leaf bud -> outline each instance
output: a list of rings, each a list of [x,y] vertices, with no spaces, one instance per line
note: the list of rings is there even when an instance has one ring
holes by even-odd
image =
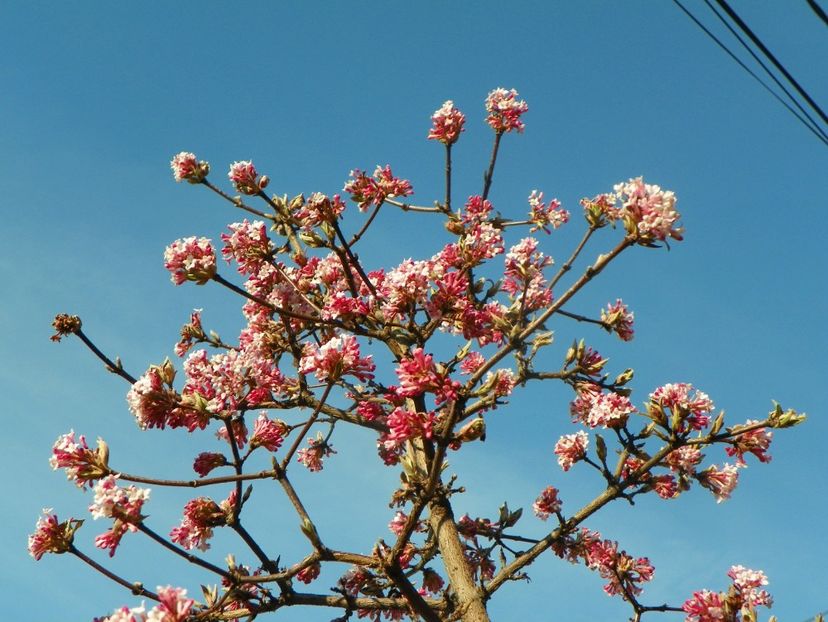
[[[607,454],[607,449],[606,442],[600,434],[596,434],[596,453],[599,459],[602,463],[606,460]]]

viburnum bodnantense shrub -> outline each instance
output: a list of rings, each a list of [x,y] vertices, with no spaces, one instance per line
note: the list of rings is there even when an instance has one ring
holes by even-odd
[[[514,90],[496,89],[486,97],[486,122],[494,132],[494,145],[480,194],[456,202],[452,192],[452,147],[465,130],[466,116],[449,100],[434,113],[428,138],[444,145],[446,195],[428,207],[408,202],[414,187],[386,165],[372,171],[352,170],[341,195],[308,194],[290,198],[266,193],[270,181],[249,161],[233,162],[228,175],[233,195],[212,182],[209,164],[184,151],[171,160],[174,179],[209,189],[246,214],[217,239],[187,236],[168,245],[163,258],[174,284],[220,285],[240,298],[245,325],[234,342],[226,342],[203,325],[200,311],[193,312],[174,349],[178,367],[168,358],[135,376],[102,352],[87,336],[77,315],[57,315],[53,340],[74,334],[128,384],[127,405],[138,429],[149,434],[182,428],[204,440],[204,451],[193,457],[193,476],[172,480],[120,471],[100,438],[94,447],[70,430],[55,442],[50,464],[93,498],[88,511],[105,525],[93,543],[114,557],[123,538],[142,537],[199,567],[204,574],[201,596],[194,598],[182,587],[145,588],[138,577],[122,577],[84,554],[76,538],[84,520],[44,513],[28,543],[32,557],[69,552],[144,600],[142,605],[120,608],[103,620],[114,622],[255,619],[289,606],[339,608],[342,619],[488,621],[487,604],[506,582],[526,578],[529,566],[542,556],[582,564],[602,577],[606,593],[630,603],[633,621],[654,612],[684,614],[686,622],[755,621],[757,608],[771,606],[765,574],[736,565],[727,572],[731,584],[720,593],[702,589],[678,605],[647,605],[641,590],[654,576],[654,566],[588,526],[588,518],[612,502],[651,494],[672,501],[695,485],[708,489],[718,503],[730,497],[749,461],[768,462],[772,431],[797,425],[805,416],[778,406],[763,418],[730,424],[703,390],[682,382],[664,384],[638,400],[631,399],[632,370],[609,374],[606,358],[580,339],[554,357],[552,320],[585,322],[632,341],[634,313],[615,296],[591,317],[567,311],[569,302],[624,252],[651,252],[684,238],[674,193],[636,177],[580,203],[583,237],[561,264],[555,264],[541,242],[573,217],[558,201],[532,190],[526,215],[502,216],[488,199],[501,139],[523,131],[527,105]],[[452,508],[463,491],[463,473],[449,478],[443,472],[450,456],[486,439],[486,420],[504,416],[513,393],[544,388],[542,381],[559,381],[573,390],[568,412],[580,429],[549,443],[564,477],[572,468],[595,469],[605,484],[584,507],[569,507],[552,482],[538,493],[530,519],[504,505],[491,517],[458,516]],[[390,491],[389,532],[379,534],[371,551],[338,550],[336,533],[321,533],[294,483],[296,469],[336,469],[337,440],[337,432],[348,425],[366,428],[373,438],[371,452],[360,446],[367,470],[391,469],[399,473],[399,487]],[[382,209],[426,213],[443,220],[452,240],[430,256],[387,266],[364,265],[358,255]],[[245,525],[247,501],[269,489],[280,489],[296,512],[297,533],[251,533]],[[149,485],[199,489],[183,501],[178,525],[153,524]],[[219,562],[209,557],[210,541],[219,528],[239,535],[239,553]],[[282,559],[280,542],[297,537],[307,542],[304,556]],[[570,273],[586,247],[601,244],[601,253],[579,273]],[[313,584],[324,567],[339,568],[335,588]],[[520,528],[528,521],[546,521],[542,537],[529,537]],[[269,456],[269,469],[251,469],[252,457]],[[218,272],[222,258],[239,273],[233,279]],[[379,359],[394,361],[387,369],[377,369]]]

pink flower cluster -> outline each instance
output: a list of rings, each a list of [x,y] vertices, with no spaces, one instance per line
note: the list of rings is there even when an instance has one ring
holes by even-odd
[[[263,264],[271,258],[275,247],[268,237],[265,223],[257,220],[251,223],[246,218],[243,222],[230,224],[229,228],[232,234],[221,233],[221,238],[224,243],[222,250],[222,256],[229,263],[232,259],[238,263],[238,271],[242,274],[251,274],[257,272]]]
[[[569,221],[570,213],[566,210],[561,208],[558,199],[552,199],[547,203],[543,201],[544,197],[543,193],[533,189],[528,199],[530,207],[529,220],[533,225],[530,231],[532,232],[543,229],[546,233],[551,233],[548,227],[550,226],[554,229],[558,228]]]
[[[683,604],[682,609],[688,614],[684,622],[721,622],[727,620],[757,620],[755,608],[761,606],[770,608],[773,603],[772,597],[762,587],[768,584],[767,576],[761,571],[756,571],[737,565],[730,568],[728,575],[733,583],[727,592],[713,592],[705,589],[697,592]]]
[[[401,407],[396,407],[388,417],[386,422],[389,429],[389,433],[382,438],[386,449],[391,449],[399,447],[406,441],[416,438],[432,438],[433,430],[436,419],[434,412],[417,412]]]
[[[332,445],[327,443],[320,432],[316,438],[307,438],[308,447],[299,449],[297,453],[297,461],[305,466],[310,472],[317,472],[323,470],[323,459],[331,455],[336,453]]]
[[[317,562],[304,568],[296,574],[296,579],[305,584],[309,584],[317,578],[321,571],[321,565]]]
[[[695,389],[690,383],[668,383],[656,389],[649,397],[650,403],[647,407],[651,410],[660,410],[663,414],[663,409],[670,409],[674,415],[678,415],[680,423],[678,432],[685,432],[688,427],[693,430],[702,430],[707,427],[710,421],[709,413],[713,411],[714,404],[707,394]]]
[[[514,131],[523,132],[525,125],[519,118],[528,110],[527,102],[518,99],[518,93],[513,89],[509,90],[498,88],[489,93],[485,102],[487,114],[486,122],[499,134]]]
[[[625,425],[628,418],[636,409],[631,403],[628,397],[614,392],[605,393],[592,390],[582,390],[569,407],[574,421],[579,421],[587,425],[591,428],[601,427],[617,429]]]
[[[394,176],[389,165],[382,167],[378,165],[371,177],[359,169],[355,169],[350,172],[351,179],[344,186],[343,191],[349,193],[353,201],[358,204],[360,211],[364,211],[371,205],[380,206],[387,197],[404,197],[413,194],[413,189],[409,181]]]
[[[210,548],[208,541],[213,535],[213,528],[225,525],[235,509],[237,499],[235,490],[233,490],[227,499],[218,504],[208,497],[199,497],[191,500],[185,506],[181,523],[170,531],[171,540],[186,549],[190,550],[194,548],[205,551]]]
[[[614,331],[621,340],[625,341],[629,341],[633,339],[634,333],[633,327],[634,315],[626,306],[621,299],[617,299],[615,303],[609,303],[606,309],[601,309],[601,320],[610,331]]]
[[[361,357],[358,343],[354,335],[346,335],[338,337],[333,337],[321,346],[311,343],[305,345],[299,367],[299,372],[305,374],[313,372],[319,381],[332,383],[347,375],[352,375],[360,380],[365,381],[374,377],[373,371],[376,367],[372,360],[372,356]]]
[[[28,552],[36,560],[40,560],[43,555],[47,553],[61,554],[71,549],[75,532],[80,526],[83,521],[74,519],[60,522],[55,514],[50,514],[51,509],[43,509],[43,515],[36,523],[35,532],[28,537]]]
[[[74,431],[70,432],[59,437],[53,445],[52,454],[49,463],[54,470],[61,468],[65,469],[67,479],[74,482],[80,488],[84,488],[92,482],[106,475],[109,471],[107,464],[108,458],[108,449],[105,442],[99,438],[97,449],[93,450],[88,447],[83,435],[75,442]]]
[[[196,473],[201,477],[205,477],[214,469],[228,464],[227,460],[223,454],[212,452],[203,452],[198,455],[194,461],[193,468]]]
[[[603,540],[600,533],[583,529],[579,532],[552,543],[552,548],[557,555],[574,563],[581,559],[590,570],[596,571],[608,582],[603,589],[609,595],[639,595],[642,590],[641,585],[652,580],[655,570],[647,557],[634,558],[624,551],[619,551],[617,541]]]
[[[108,549],[110,557],[114,555],[122,537],[127,531],[138,531],[135,525],[143,520],[141,510],[150,493],[149,489],[139,488],[133,485],[124,488],[117,485],[117,476],[110,475],[98,481],[94,489],[94,498],[89,510],[94,519],[103,518],[115,519],[111,530],[100,535],[95,538],[95,546],[104,549]]]
[[[573,434],[562,435],[555,445],[554,452],[558,457],[558,462],[562,469],[566,472],[577,462],[583,459],[586,455],[587,448],[589,443],[589,437],[587,433],[583,431],[579,431]]]
[[[465,115],[454,106],[453,102],[450,100],[444,103],[432,116],[432,127],[428,135],[428,139],[433,140],[437,140],[448,146],[453,144],[459,139],[460,133],[464,131]]]
[[[456,398],[460,386],[459,382],[450,379],[445,372],[439,372],[431,354],[427,355],[422,348],[416,348],[409,357],[403,358],[395,371],[400,380],[399,395],[406,397],[412,397],[427,392],[434,393],[438,404]]]
[[[678,240],[682,240],[683,228],[675,226],[681,215],[675,210],[676,197],[672,191],[664,191],[657,185],[645,184],[642,177],[638,177],[627,182],[615,185],[614,190],[622,206],[623,217],[628,233],[637,235],[640,242],[648,242],[654,240],[665,240],[669,237]]]
[[[537,250],[538,243],[535,238],[528,237],[523,239],[517,244],[511,247],[505,258],[505,268],[502,289],[509,294],[510,298],[519,304],[521,309],[527,312],[534,311],[548,306],[552,300],[552,291],[547,286],[547,282],[543,274],[543,269],[553,264],[552,258]]]
[[[257,418],[254,424],[254,428],[253,433],[250,439],[250,446],[252,450],[258,447],[263,447],[271,452],[277,451],[282,444],[288,431],[288,427],[285,423],[279,420],[272,420],[268,418],[267,414],[263,412]]]
[[[267,186],[270,179],[266,176],[259,177],[255,167],[251,161],[237,161],[231,164],[228,174],[228,177],[238,192],[248,195],[256,195],[263,191]]]
[[[721,469],[712,465],[697,475],[697,479],[701,485],[711,491],[716,499],[717,504],[727,500],[738,485],[739,472],[738,467],[728,464],[724,464]]]
[[[675,210],[676,197],[672,191],[664,191],[657,185],[645,184],[642,176],[614,186],[614,192],[599,195],[592,199],[584,199],[580,202],[584,208],[587,221],[594,227],[602,227],[622,219],[627,234],[635,239],[637,243],[648,246],[657,240],[664,241],[668,238],[682,240],[683,228],[676,226],[681,215]]]
[[[551,486],[547,486],[541,493],[533,504],[533,511],[540,519],[546,521],[552,515],[560,511],[561,507],[561,502],[558,497],[559,491]]]
[[[772,432],[763,427],[750,430],[740,434],[736,439],[732,441],[733,445],[724,449],[729,456],[736,456],[736,466],[747,466],[743,456],[747,453],[751,453],[761,462],[765,463],[770,462],[772,458],[767,452],[770,446],[772,439]],[[759,422],[752,420],[747,420],[744,425],[745,427],[753,425]],[[739,428],[736,428],[733,432],[737,432]]]
[[[180,182],[185,180],[191,183],[198,183],[202,182],[209,172],[209,163],[202,161],[198,161],[195,155],[189,152],[180,152],[171,159],[170,166],[173,171],[175,181]]]
[[[206,284],[216,273],[216,259],[214,250],[209,239],[189,237],[177,240],[167,247],[164,254],[165,268],[170,271],[172,282],[179,285],[187,281],[192,281],[200,285]]]
[[[201,309],[195,309],[191,314],[189,322],[181,327],[180,334],[181,337],[174,347],[175,354],[179,357],[183,357],[189,350],[192,346],[194,342],[202,340],[206,338],[202,325],[201,318]]]
[[[294,213],[294,217],[300,222],[302,227],[307,231],[323,223],[331,223],[336,221],[344,210],[346,206],[338,194],[330,198],[325,194],[318,192],[314,192],[304,204],[303,206]]]
[[[101,622],[185,622],[191,619],[191,614],[195,601],[186,597],[186,589],[169,586],[158,586],[157,591],[160,603],[147,612],[143,605],[137,608],[128,609],[126,606],[118,610],[108,617],[104,618]]]

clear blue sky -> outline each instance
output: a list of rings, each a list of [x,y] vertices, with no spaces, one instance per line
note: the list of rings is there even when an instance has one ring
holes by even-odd
[[[90,619],[136,600],[68,556],[48,556],[36,565],[26,554],[26,538],[43,506],[80,517],[89,501],[46,464],[54,438],[68,430],[109,440],[116,466],[184,478],[198,446],[182,433],[138,433],[124,401],[127,385],[104,371],[76,340],[50,344],[50,322],[56,312],[78,313],[92,338],[136,374],[171,354],[179,328],[193,307],[205,307],[204,320],[230,339],[240,322],[236,301],[210,287],[172,287],[161,261],[164,245],[187,234],[213,237],[239,216],[203,190],[173,184],[167,162],[174,153],[187,149],[212,162],[218,180],[230,161],[252,158],[278,193],[337,192],[351,169],[388,163],[414,183],[419,202],[430,203],[441,192],[441,149],[425,139],[432,111],[449,98],[468,114],[468,129],[456,149],[457,197],[477,193],[491,135],[483,124],[482,99],[494,87],[516,88],[530,104],[525,135],[505,138],[491,200],[507,216],[525,212],[528,192],[537,187],[579,215],[578,201],[638,174],[676,192],[688,235],[671,252],[638,250],[603,275],[572,310],[591,313],[620,295],[635,309],[637,338],[623,347],[603,334],[580,330],[620,369],[635,367],[635,403],[661,383],[686,380],[703,389],[737,421],[764,416],[774,399],[810,414],[807,425],[776,437],[771,465],[751,465],[732,501],[719,505],[696,489],[675,501],[615,507],[589,523],[636,555],[649,555],[657,570],[645,603],[680,602],[698,588],[722,588],[733,562],[767,571],[781,621],[798,622],[828,607],[826,408],[826,249],[824,228],[828,151],[667,1],[657,2],[503,2],[344,3],[202,3],[6,2],[0,10],[1,183],[5,251],[0,262],[4,286],[1,385],[4,401],[6,482],[0,526],[4,615],[11,620]],[[497,424],[486,445],[453,466],[470,490],[457,511],[493,515],[501,501],[527,506],[544,486],[553,482],[573,509],[598,483],[586,472],[560,473],[551,451],[556,438],[575,429],[567,421],[565,392],[544,396],[536,388]],[[373,440],[356,435],[337,443],[340,453],[329,470],[301,482],[315,490],[309,502],[323,529],[341,531],[341,548],[369,548],[391,516],[384,502],[396,475],[373,458]],[[599,577],[549,558],[531,567],[532,583],[505,588],[491,607],[495,620],[621,620],[627,609],[601,593]],[[824,107],[828,105],[828,36],[805,2],[740,2],[735,8]],[[433,255],[443,240],[428,218],[382,220],[374,234],[371,265],[391,267],[404,257]],[[117,569],[149,586],[180,582],[197,594],[199,577],[131,533],[114,561]],[[293,518],[280,503],[263,509],[251,529],[289,559],[298,554]],[[148,510],[160,532],[169,531],[187,498],[154,491]],[[547,250],[561,260],[581,225],[577,216],[567,231],[549,239]],[[329,621],[334,611],[307,610],[276,615],[283,620]],[[86,551],[105,525],[90,520],[78,536]],[[218,538],[212,552],[216,561],[240,546]],[[349,501],[364,489],[367,501],[348,519]],[[323,577],[316,586],[323,590],[336,579]],[[700,2],[689,2],[698,14],[708,16]]]

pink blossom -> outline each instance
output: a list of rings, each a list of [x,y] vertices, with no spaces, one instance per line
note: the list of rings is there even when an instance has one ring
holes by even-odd
[[[479,352],[470,352],[463,360],[460,364],[460,370],[462,374],[469,375],[474,374],[485,362],[485,357]]]
[[[580,431],[573,434],[565,435],[561,436],[555,446],[554,452],[558,457],[558,461],[563,471],[568,471],[574,463],[580,461],[586,456],[586,452],[589,442],[589,438],[587,432]]]
[[[98,481],[94,489],[94,498],[89,510],[94,519],[103,518],[113,518],[114,522],[111,530],[100,535],[95,538],[95,546],[99,548],[108,549],[110,557],[114,556],[115,551],[123,535],[128,531],[138,531],[135,525],[143,520],[141,510],[150,493],[149,489],[144,489],[131,485],[125,488],[117,486],[117,476],[110,475]]]
[[[710,420],[708,413],[714,409],[714,405],[711,399],[704,393],[695,389],[690,383],[669,383],[657,388],[649,397],[652,406],[659,408],[668,408],[679,415],[681,422],[678,432],[684,431],[686,422],[693,430],[702,430],[709,424]]]
[[[273,420],[269,419],[266,413],[260,413],[255,422],[254,426],[254,430],[250,440],[250,445],[251,449],[262,446],[269,451],[273,452],[277,451],[284,441],[284,437],[287,431],[287,427],[285,423],[279,420]]]
[[[185,589],[168,586],[164,587],[158,586],[157,591],[160,602],[148,613],[147,622],[185,622],[190,619],[191,611],[195,603],[193,599],[186,598],[187,593]]]
[[[166,386],[162,376],[163,370],[157,366],[152,366],[134,383],[127,394],[127,401],[130,412],[134,415],[139,426],[143,429],[157,427],[163,429],[167,424],[169,415],[179,406],[179,399],[177,394]]]
[[[484,387],[491,387],[491,397],[497,398],[509,396],[516,385],[514,372],[510,369],[500,369],[493,372],[488,372],[483,382]]]
[[[747,608],[751,609],[757,606],[763,606],[770,607],[772,604],[772,598],[768,592],[759,588],[768,584],[768,580],[764,572],[752,570],[740,565],[735,565],[730,568],[727,574],[731,578],[740,598],[743,608]]]
[[[198,405],[202,412],[200,418],[185,418],[174,421],[178,425],[186,425],[191,432],[196,427],[204,428],[209,419],[209,414],[226,414],[239,409],[242,404],[255,405],[261,398],[261,385],[279,390],[284,380],[272,361],[267,363],[257,358],[255,352],[248,349],[221,352],[209,357],[206,351],[202,349],[191,353],[183,365],[186,376],[186,383],[182,390],[182,394],[186,400]],[[250,390],[251,379],[255,381],[256,389]]]
[[[672,499],[679,495],[677,480],[670,474],[662,474],[652,478],[650,485],[657,495],[663,499]]]
[[[308,447],[300,449],[297,453],[297,461],[304,465],[310,472],[316,472],[323,469],[323,459],[335,453],[333,446],[327,443],[324,439],[321,433],[318,433],[316,438],[308,438]]]
[[[681,608],[689,615],[685,618],[685,622],[726,622],[725,604],[721,594],[705,590],[694,593],[692,598],[687,600]]]
[[[568,222],[570,215],[568,211],[560,207],[560,202],[556,199],[550,200],[548,204],[543,201],[544,196],[543,193],[533,189],[528,199],[530,207],[529,220],[533,225],[529,232],[533,232],[543,229],[546,233],[550,233],[549,226],[556,229]]]
[[[699,448],[693,445],[686,445],[672,451],[666,456],[665,461],[671,470],[684,476],[689,476],[695,474],[696,470],[696,466],[700,463],[703,457]]]
[[[606,325],[607,329],[613,331],[624,341],[628,341],[632,340],[634,333],[633,327],[634,315],[626,306],[621,299],[617,299],[615,303],[608,304],[607,308],[601,310],[601,320]]]
[[[622,209],[616,203],[617,199],[616,195],[609,193],[603,193],[591,199],[583,198],[580,202],[584,209],[587,222],[593,227],[602,227],[614,223],[622,217]]]
[[[413,194],[413,189],[409,181],[394,176],[389,165],[382,167],[378,165],[371,177],[359,169],[355,169],[350,172],[351,179],[345,184],[343,191],[349,193],[353,201],[357,203],[360,211],[364,211],[371,205],[380,206],[387,197],[403,197]]]
[[[316,562],[304,568],[300,572],[296,574],[296,579],[305,584],[309,584],[319,576],[321,569],[321,565],[317,562]]]
[[[616,393],[592,393],[584,392],[571,406],[571,410],[576,418],[592,428],[600,427],[616,429],[625,425],[630,414],[637,411],[627,397]],[[577,404],[579,400],[584,401],[583,405]]]
[[[614,186],[614,190],[622,206],[622,216],[628,233],[637,236],[639,243],[647,244],[655,240],[664,240],[669,237],[678,240],[682,240],[683,228],[674,226],[681,216],[674,208],[676,200],[674,193],[670,191],[662,191],[660,187],[656,185],[645,184],[641,176],[624,183],[620,183]]]
[[[93,622],[146,622],[147,620],[146,610],[143,604],[141,606],[134,608],[129,608],[125,606],[117,610],[111,615],[101,619],[96,618]]]
[[[462,215],[462,222],[467,225],[486,221],[489,217],[493,208],[492,203],[479,195],[468,196]]]
[[[454,107],[453,101],[447,100],[432,116],[432,127],[428,135],[428,139],[433,140],[437,140],[448,146],[454,143],[458,140],[460,133],[464,131],[465,115]]]
[[[351,375],[363,381],[373,378],[375,366],[372,360],[372,356],[361,357],[358,343],[354,335],[345,335],[338,337],[333,337],[321,346],[310,343],[306,344],[303,353],[298,372],[305,374],[313,372],[319,381],[326,382],[335,382],[345,375]]]
[[[238,265],[238,271],[242,274],[251,274],[257,272],[272,256],[275,247],[267,235],[266,224],[262,221],[254,221],[250,223],[246,218],[243,222],[229,224],[230,234],[222,233],[221,238],[224,243],[221,253],[223,258],[228,262],[235,260]]]
[[[213,527],[226,525],[227,519],[227,512],[209,497],[198,497],[190,501],[185,505],[182,520],[179,526],[173,528],[170,533],[171,540],[186,549],[190,550],[194,548],[205,551],[210,548],[208,541],[213,535]]]
[[[454,267],[463,268],[476,266],[485,260],[490,259],[504,252],[503,239],[500,229],[489,222],[475,222],[460,239],[457,245],[457,256],[461,261],[460,265],[454,265]]]
[[[53,445],[52,455],[49,461],[51,467],[55,470],[59,468],[65,469],[67,479],[74,482],[81,489],[107,474],[109,470],[107,465],[108,457],[108,449],[105,442],[99,437],[96,450],[89,449],[83,435],[75,443],[74,430],[59,437]]]
[[[397,407],[389,416],[387,420],[387,424],[389,428],[388,442],[398,445],[413,438],[432,438],[433,428],[436,418],[433,412],[424,413],[420,412],[414,412],[402,407]]]
[[[196,458],[193,465],[193,469],[201,477],[205,477],[215,468],[228,464],[224,455],[220,453],[206,452],[201,452]]]
[[[558,497],[559,491],[551,486],[547,486],[541,493],[533,504],[533,510],[540,519],[546,521],[550,516],[560,511],[561,507],[561,502]]]
[[[425,303],[429,287],[429,280],[439,278],[442,274],[433,261],[413,261],[407,258],[398,266],[387,273],[379,290],[383,298],[382,311],[386,319],[393,320],[404,314],[413,313],[415,305]]]
[[[338,194],[331,198],[319,192],[314,192],[303,205],[303,206],[294,213],[294,217],[301,223],[302,228],[308,231],[321,224],[326,222],[330,223],[335,222],[344,210],[346,206]]]
[[[728,464],[724,464],[721,470],[712,465],[697,475],[697,478],[700,484],[712,492],[716,499],[716,503],[720,503],[729,498],[736,487],[738,483],[739,472],[736,466]]]
[[[584,553],[584,561],[590,569],[598,571],[602,578],[607,579],[608,583],[604,587],[604,591],[609,595],[640,594],[642,590],[640,584],[651,581],[654,574],[654,568],[646,557],[635,559],[623,551],[618,552],[618,543],[610,540],[595,540],[586,545]]]
[[[403,533],[404,527],[408,517],[405,513],[401,511],[397,511],[388,526],[390,531],[394,534],[398,536]]]
[[[485,102],[487,114],[486,122],[499,134],[516,130],[520,133],[524,131],[524,124],[519,118],[528,110],[528,106],[524,100],[517,99],[518,93],[513,89],[509,90],[498,88],[489,93]]]
[[[237,448],[241,449],[247,444],[248,434],[248,429],[243,419],[234,418],[229,423],[229,427],[232,434],[232,438]],[[218,428],[215,435],[219,439],[230,443],[230,434],[228,431],[228,425],[224,424]]]
[[[200,183],[207,175],[209,171],[209,163],[202,161],[198,161],[195,155],[189,152],[180,152],[171,159],[170,166],[173,171],[175,181],[178,182],[185,180],[191,183]]]
[[[756,456],[759,461],[765,463],[770,462],[772,458],[767,452],[770,446],[772,439],[772,432],[763,427],[739,434],[732,442],[734,446],[725,448],[726,453],[730,456],[736,456],[737,466],[747,466],[743,456],[747,453],[751,453]],[[754,420],[747,420],[743,426],[750,426],[759,422]],[[738,434],[739,428],[735,428],[733,432]]]
[[[357,412],[364,420],[372,421],[384,416],[384,411],[382,405],[374,401],[360,401],[357,406]]]
[[[251,161],[237,161],[231,164],[228,174],[228,177],[238,192],[248,195],[258,195],[268,185],[269,179],[265,176],[259,177],[255,167]]]
[[[43,509],[43,515],[36,523],[35,532],[28,537],[28,552],[36,560],[40,560],[45,553],[53,553],[60,554],[71,550],[75,531],[79,528],[83,521],[71,518],[63,522],[58,521],[57,515],[50,513],[51,509]]]
[[[422,348],[416,348],[409,357],[403,358],[395,371],[400,379],[399,394],[406,397],[416,396],[424,392],[431,392],[435,394],[439,403],[456,398],[456,393],[460,386],[458,382],[452,380],[446,376],[445,372],[439,373],[431,355],[425,354]]]
[[[505,268],[502,289],[507,292],[512,300],[518,302],[524,311],[533,311],[548,306],[552,300],[552,293],[543,274],[543,269],[551,265],[553,260],[537,250],[538,242],[533,238],[525,238],[517,244],[511,247],[505,258]]]
[[[164,254],[165,268],[171,272],[171,280],[178,286],[186,281],[192,281],[200,285],[206,284],[216,273],[216,258],[210,239],[189,237],[177,240],[167,247]]]
[[[180,332],[181,338],[174,348],[175,354],[179,357],[183,357],[189,350],[195,341],[200,341],[206,338],[201,321],[201,309],[195,309],[191,314],[189,323],[182,326]]]

